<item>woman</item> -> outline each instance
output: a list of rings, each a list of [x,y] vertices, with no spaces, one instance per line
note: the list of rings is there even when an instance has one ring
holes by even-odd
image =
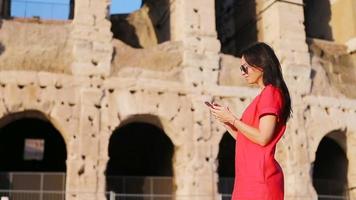
[[[289,92],[282,76],[280,64],[272,48],[264,43],[256,43],[242,52],[241,64],[240,68],[243,76],[249,84],[257,84],[261,90],[259,94],[254,99],[246,109],[240,119],[231,112],[228,107],[222,106],[215,104],[209,108],[214,117],[224,124],[228,131],[236,140],[235,171],[235,180],[232,200],[284,200],[284,181],[282,169],[274,157],[276,145],[284,133],[286,128],[286,123],[290,117],[292,112]]]

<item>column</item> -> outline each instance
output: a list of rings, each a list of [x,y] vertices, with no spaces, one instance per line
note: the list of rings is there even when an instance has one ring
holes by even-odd
[[[195,110],[193,118],[194,120],[192,130],[193,130],[191,139],[193,144],[192,154],[192,160],[184,170],[180,171],[178,179],[184,182],[178,184],[177,195],[192,195],[191,199],[213,199],[217,193],[216,174],[214,167],[214,161],[211,155],[211,146],[208,135],[211,133],[210,126],[209,116],[201,98],[207,88],[212,86],[216,86],[218,78],[220,43],[217,38],[217,34],[215,24],[215,15],[214,0],[181,0],[179,1],[173,1],[171,7],[171,39],[174,41],[181,41],[183,46],[183,61],[182,65],[183,71],[183,83],[187,88],[191,88],[192,93],[188,95]],[[181,197],[185,200],[187,197]]]
[[[71,66],[73,74],[88,75],[98,74],[107,75],[110,73],[111,61],[113,51],[111,27],[111,23],[108,19],[109,13],[109,0],[75,0],[75,10],[73,22],[73,28],[70,39],[73,44],[73,53],[74,61]]]
[[[311,85],[311,81],[310,77],[311,69],[304,25],[304,21],[303,0],[288,0],[284,1],[278,0],[256,0],[257,14],[258,39],[271,45],[274,49],[281,63],[283,75],[290,91],[294,110],[293,117],[289,122],[286,134],[287,140],[284,145],[289,145],[282,149],[288,149],[288,155],[284,169],[285,175],[285,194],[286,200],[297,199],[311,199],[315,196],[310,175],[310,161],[308,158],[308,149],[304,144],[307,140],[307,134],[304,128],[303,111],[304,109],[303,96],[309,93]]]

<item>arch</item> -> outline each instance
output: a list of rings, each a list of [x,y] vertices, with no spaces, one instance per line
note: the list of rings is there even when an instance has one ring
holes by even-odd
[[[216,29],[218,34],[218,38],[221,43],[221,52],[227,54],[235,56],[240,56],[240,51],[258,40],[257,35],[257,23],[256,8],[256,4],[255,0],[234,1],[228,0],[215,0],[216,25]]]
[[[61,191],[65,190],[65,179],[67,152],[65,141],[61,134],[41,112],[35,111],[24,111],[24,112],[9,114],[0,118],[0,157],[1,161],[0,170],[0,189],[25,190],[29,189],[34,190],[43,190],[42,186],[50,190],[56,190]],[[58,198],[63,198],[63,194],[57,194]]]
[[[68,131],[65,130],[61,124],[61,120],[59,120],[51,116],[47,116],[49,115],[44,113],[48,112],[50,111],[45,109],[41,110],[33,109],[28,109],[25,111],[15,111],[11,110],[7,111],[11,114],[0,113],[0,127],[13,122],[20,119],[25,118],[31,118],[40,120],[45,121],[49,123],[59,132],[61,136],[64,140],[66,147],[69,139],[68,136],[69,135]]]
[[[317,2],[318,1],[307,0],[303,0],[304,6],[304,23],[307,37],[328,40],[332,41],[333,40],[332,29],[330,25],[331,15],[331,7],[330,2],[329,0]]]
[[[234,138],[227,132],[225,132],[221,140],[219,145],[218,162],[218,173],[219,177],[218,192],[221,194],[232,194],[233,187],[235,174],[235,144],[236,142]]]
[[[312,171],[313,185],[318,195],[329,195],[342,196],[346,195],[347,191],[346,189],[347,187],[348,161],[345,150],[342,146],[346,147],[346,139],[345,132],[337,131],[333,131],[324,136],[320,142],[317,150],[315,154],[315,160],[312,167]],[[319,199],[323,199],[321,196]]]
[[[166,41],[170,41],[170,4],[169,0],[144,0],[140,9],[132,13],[126,14],[111,14],[110,20],[112,25],[111,30],[113,33],[114,38],[118,39],[122,41],[128,45],[137,48],[145,48],[155,46]]]
[[[143,123],[147,123],[155,126],[158,128],[163,129],[163,126],[161,122],[160,118],[153,115],[147,114],[136,114],[138,115],[133,115],[128,117],[124,120],[122,121],[118,127],[119,128],[120,128],[128,124],[136,122]]]
[[[173,191],[172,179],[173,173],[173,160],[174,146],[169,137],[164,132],[162,128],[152,123],[142,122],[143,119],[148,119],[147,116],[142,116],[136,121],[131,118],[118,127],[113,133],[110,139],[108,148],[109,158],[105,174],[106,174],[107,190],[119,193],[134,193],[138,194],[142,193],[146,194],[148,193],[152,194],[152,192],[149,188],[154,186],[155,188],[154,193],[165,194],[171,194]]]
[[[121,119],[121,121],[119,125],[116,129],[126,125],[127,124],[135,122],[146,123],[156,126],[158,128],[163,130],[164,132],[173,143],[176,146],[180,146],[182,143],[182,135],[178,134],[180,130],[171,121],[165,117],[160,115],[147,114],[143,113],[136,114],[132,113],[121,113],[124,114]]]
[[[7,115],[1,118],[0,123],[0,137],[5,137],[0,141],[4,144],[1,145],[3,155],[10,156],[9,161],[16,166],[12,167],[4,164],[0,166],[1,171],[24,171],[28,170],[33,171],[58,171],[65,172],[66,168],[65,163],[67,156],[66,144],[64,139],[61,134],[43,114],[37,111],[26,111],[24,112],[16,113]],[[26,162],[25,147],[27,141],[31,143],[31,139],[39,140],[38,142],[42,141],[44,146],[43,159],[40,163],[30,158],[28,162]],[[7,149],[11,149],[16,147],[16,152],[9,155]],[[21,155],[25,159],[21,161]],[[12,158],[14,155],[20,157]],[[19,163],[24,163],[20,165],[15,165]],[[49,156],[51,155],[56,155],[53,157]]]

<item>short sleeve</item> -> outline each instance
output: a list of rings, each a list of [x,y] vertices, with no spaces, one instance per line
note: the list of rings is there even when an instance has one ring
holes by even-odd
[[[282,109],[282,98],[280,89],[271,85],[267,85],[261,93],[260,98],[257,109],[258,118],[260,118],[265,115],[271,114],[272,115],[276,115],[279,120]]]

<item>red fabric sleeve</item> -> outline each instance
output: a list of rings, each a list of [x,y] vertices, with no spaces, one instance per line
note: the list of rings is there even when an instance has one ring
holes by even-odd
[[[271,85],[267,85],[261,93],[260,99],[258,105],[257,113],[259,118],[263,117],[262,116],[271,114],[272,115],[276,115],[279,120],[282,109],[282,98],[280,89]]]

